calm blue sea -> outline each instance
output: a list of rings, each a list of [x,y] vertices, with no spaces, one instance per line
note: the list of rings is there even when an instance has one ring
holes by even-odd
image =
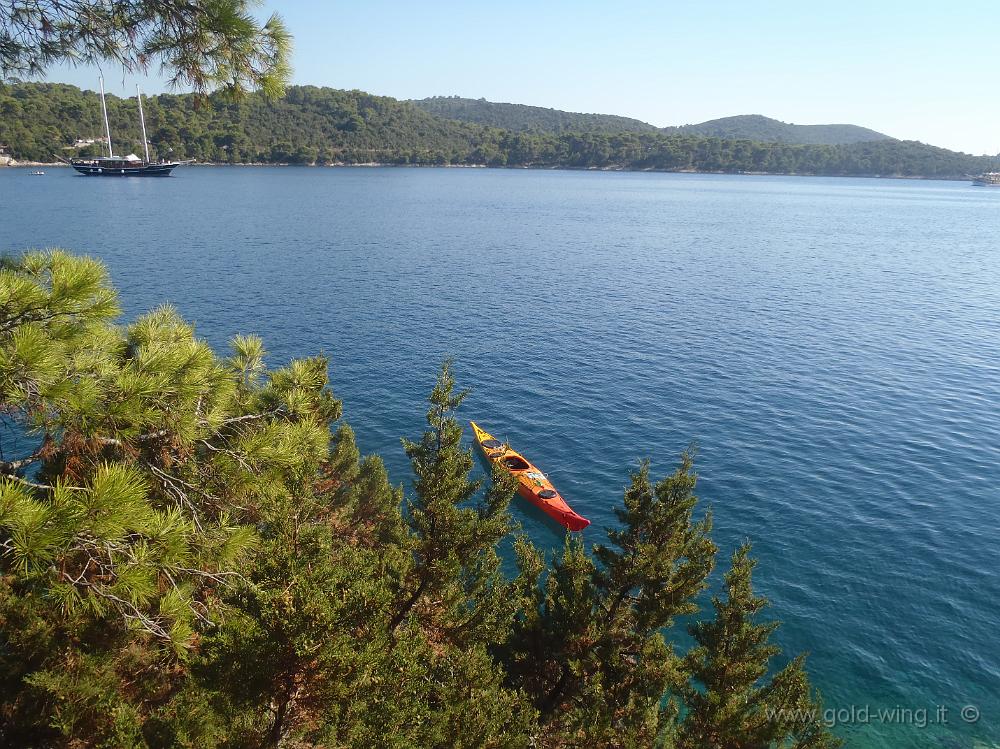
[[[129,317],[167,302],[196,323],[200,334],[221,347],[235,333],[260,333],[275,363],[320,352],[330,355],[332,382],[364,450],[382,453],[397,483],[410,479],[398,437],[422,432],[424,400],[443,357],[454,356],[460,383],[473,389],[463,411],[537,461],[578,511],[594,520],[587,540],[601,540],[631,469],[648,456],[657,475],[671,471],[680,451],[694,440],[699,447],[700,497],[715,511],[716,539],[726,553],[749,537],[760,560],[756,580],[783,623],[777,639],[788,652],[808,650],[810,672],[849,747],[994,747],[1000,736],[1000,191],[960,183],[810,178],[444,169],[291,169],[190,167],[165,180],[87,179],[60,168],[35,178],[20,170],[0,170],[0,250],[59,246],[97,255],[109,266]],[[556,549],[560,534],[518,500],[515,513],[538,544]]]

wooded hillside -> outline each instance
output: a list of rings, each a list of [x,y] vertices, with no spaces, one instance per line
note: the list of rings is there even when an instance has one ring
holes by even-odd
[[[369,163],[437,165],[469,165],[684,171],[785,173],[842,176],[892,176],[958,178],[990,169],[991,160],[908,141],[887,140],[834,145],[806,145],[704,136],[683,131],[552,130],[521,132],[435,116],[415,104],[361,92],[295,85],[278,101],[251,94],[238,103],[220,94],[199,98],[191,94],[150,96],[146,101],[147,128],[153,156],[226,163],[348,164]],[[76,140],[102,137],[99,95],[64,84],[19,83],[0,85],[0,141],[17,160],[51,161],[56,156],[101,155],[103,143],[74,148]],[[116,153],[142,153],[137,101],[108,97],[109,116]]]

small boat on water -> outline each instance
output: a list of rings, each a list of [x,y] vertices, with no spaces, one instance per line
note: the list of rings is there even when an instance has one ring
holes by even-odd
[[[497,439],[481,428],[474,422],[470,422],[478,445],[486,457],[492,464],[501,466],[510,472],[518,482],[518,493],[561,525],[571,531],[581,531],[589,525],[590,521],[573,511],[544,474],[521,454],[511,449],[509,445]]]
[[[973,185],[980,186],[1000,186],[1000,172],[986,172],[972,177]]]
[[[45,172],[41,170],[30,171],[29,176],[44,176]]]
[[[107,112],[103,82],[100,78],[102,111],[104,118],[108,148],[108,156],[89,159],[72,159],[69,164],[79,173],[88,176],[108,176],[115,177],[138,176],[169,176],[172,170],[184,162],[151,161],[150,158],[142,105],[142,98],[138,86],[136,87],[145,153],[145,161],[134,154],[129,154],[124,157],[116,157],[113,152],[111,136]]]

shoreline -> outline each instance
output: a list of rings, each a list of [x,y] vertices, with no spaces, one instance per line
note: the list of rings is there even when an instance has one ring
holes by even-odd
[[[376,162],[354,163],[305,164],[248,162],[233,163],[221,162],[191,162],[186,167],[226,167],[239,168],[252,167],[285,168],[402,168],[427,169],[431,168],[460,169],[534,170],[674,174],[748,176],[777,176],[831,178],[914,180],[931,181],[969,181],[969,175],[944,177],[917,175],[888,175],[866,174],[856,175],[778,172],[755,172],[706,171],[691,169],[632,169],[618,166],[600,167],[587,167],[532,165],[496,166],[485,164],[403,164]],[[12,161],[0,164],[0,169],[57,168],[70,168],[69,164],[62,162]]]

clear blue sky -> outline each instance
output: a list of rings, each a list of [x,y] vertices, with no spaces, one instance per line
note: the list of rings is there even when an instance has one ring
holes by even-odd
[[[622,114],[663,126],[697,122],[727,115],[757,113],[796,123],[854,123],[896,136],[976,153],[1000,153],[1000,99],[998,95],[1000,0],[836,2],[736,1],[672,2],[664,0],[606,2],[509,0],[503,3],[432,2],[265,0],[259,12],[279,11],[295,38],[294,82],[354,89],[401,98],[454,94],[578,111]],[[96,89],[95,70],[55,68],[47,78]],[[105,67],[110,92],[133,94],[134,80]],[[163,90],[161,79],[154,75],[141,80],[145,91]]]

